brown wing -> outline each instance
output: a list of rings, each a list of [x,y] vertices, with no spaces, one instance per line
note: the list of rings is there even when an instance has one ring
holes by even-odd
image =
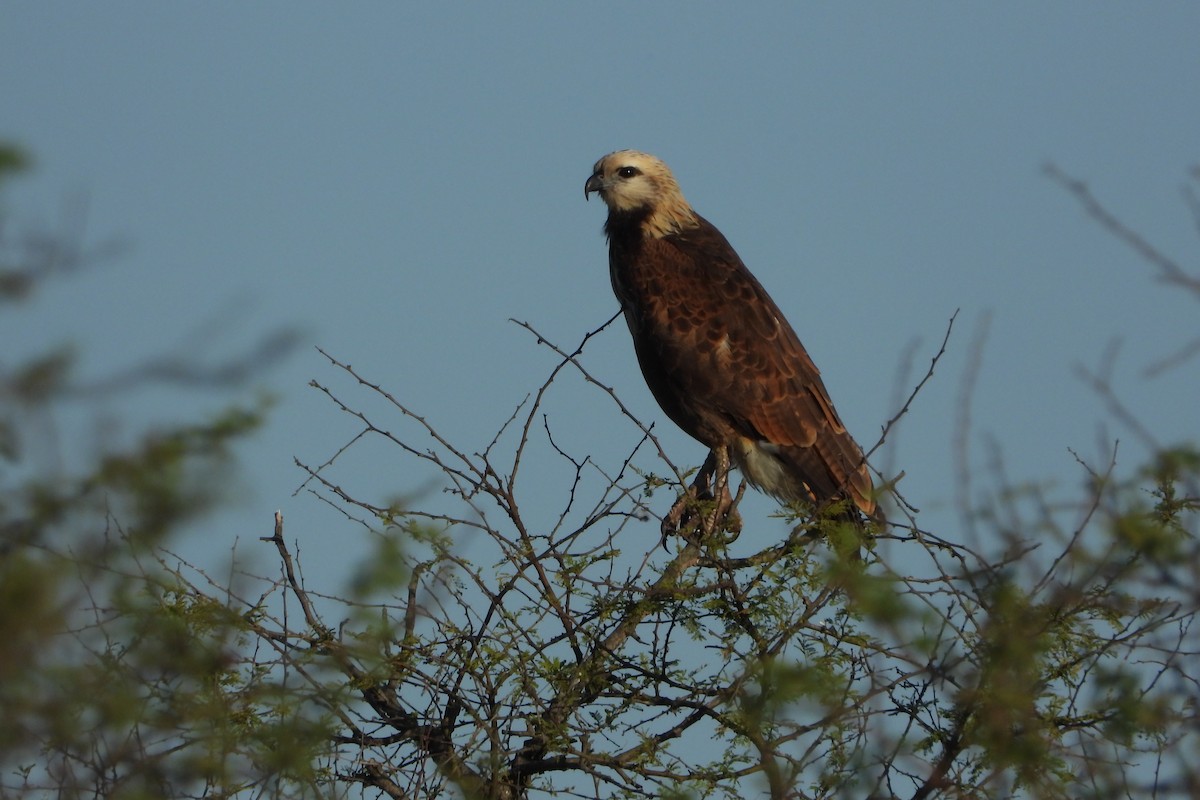
[[[623,302],[645,378],[663,409],[683,430],[708,445],[731,444],[739,437],[776,446],[772,449],[820,503],[848,493],[865,513],[872,514],[871,482],[860,450],[837,415],[817,369],[780,310],[716,228],[702,219],[700,227],[658,240],[642,240],[634,252],[627,253],[625,269],[613,263],[614,286]]]

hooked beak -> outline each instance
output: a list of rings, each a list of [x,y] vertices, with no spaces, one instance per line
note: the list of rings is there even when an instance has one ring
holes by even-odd
[[[585,200],[590,200],[589,194],[595,192],[601,194],[604,187],[604,183],[600,173],[595,173],[585,182]]]

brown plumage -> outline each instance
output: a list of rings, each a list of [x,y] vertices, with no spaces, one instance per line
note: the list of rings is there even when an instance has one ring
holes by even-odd
[[[689,206],[666,164],[651,155],[625,149],[600,158],[585,185],[585,196],[597,191],[608,206],[607,233],[612,284],[630,330],[643,375],[663,411],[687,433],[711,449],[710,466],[727,454],[751,484],[785,501],[803,500],[821,507],[847,497],[860,512],[872,517],[876,510],[872,481],[862,452],[837,415],[817,369],[785,317],[721,233]]]

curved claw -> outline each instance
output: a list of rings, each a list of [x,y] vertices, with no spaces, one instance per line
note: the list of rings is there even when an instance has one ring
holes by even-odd
[[[667,538],[674,535],[681,535],[687,538],[697,537],[701,538],[723,529],[733,534],[734,539],[741,532],[742,522],[736,507],[737,501],[730,492],[728,482],[730,465],[727,449],[719,448],[710,452],[691,485],[678,499],[664,518],[661,526],[662,544],[665,548]]]

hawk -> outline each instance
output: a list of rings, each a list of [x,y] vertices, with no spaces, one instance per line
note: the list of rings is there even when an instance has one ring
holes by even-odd
[[[690,492],[706,493],[713,474],[729,508],[726,472],[732,462],[753,486],[785,502],[802,501],[822,508],[842,500],[845,509],[840,516],[862,522],[859,513],[874,517],[876,510],[872,481],[862,451],[839,418],[818,371],[785,316],[718,229],[691,209],[666,163],[647,153],[623,149],[600,158],[585,185],[585,198],[597,192],[609,208],[604,230],[608,241],[610,278],[630,331],[641,370],[651,392],[669,419],[711,451]],[[663,522],[664,535],[686,520],[685,495]]]

